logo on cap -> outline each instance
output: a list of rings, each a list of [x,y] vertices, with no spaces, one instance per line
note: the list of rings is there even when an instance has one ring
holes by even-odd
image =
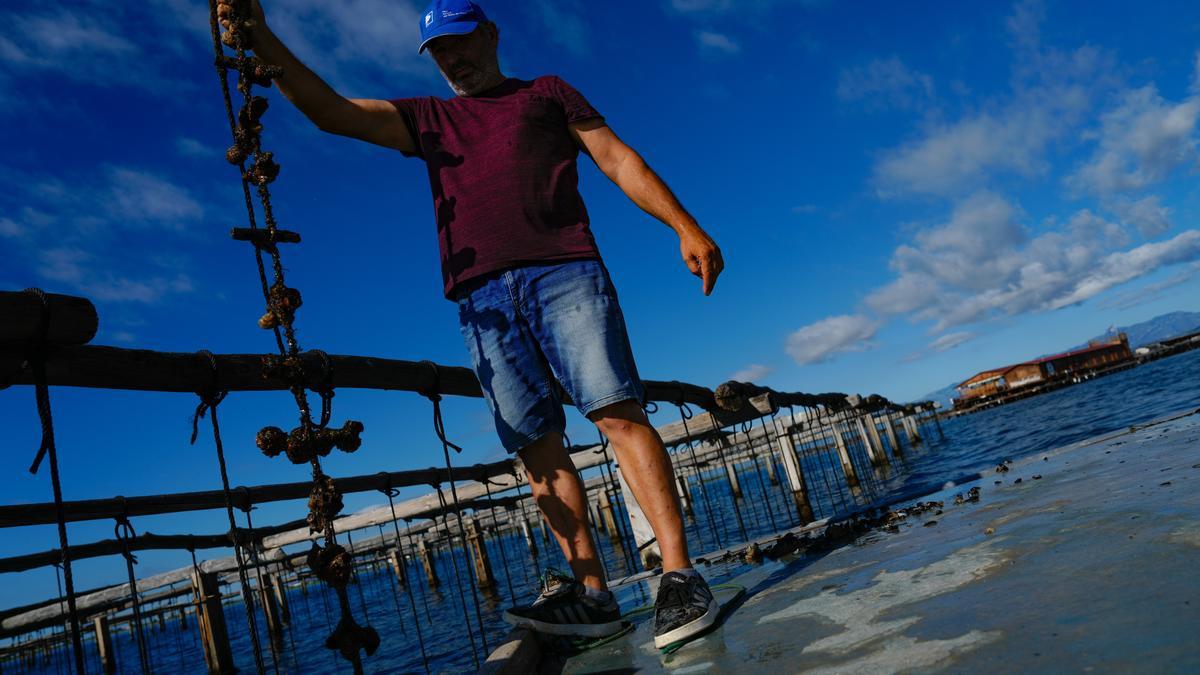
[[[434,16],[434,12],[428,12],[425,17],[425,25],[428,26],[432,23]]]

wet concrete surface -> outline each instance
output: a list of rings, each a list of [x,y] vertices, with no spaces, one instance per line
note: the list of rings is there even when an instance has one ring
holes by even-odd
[[[1200,414],[1188,413],[1018,461],[1002,473],[989,470],[979,481],[955,485],[922,499],[945,502],[941,513],[932,510],[904,521],[897,532],[877,530],[827,554],[766,563],[732,580],[748,589],[748,597],[719,629],[666,657],[653,647],[650,620],[641,619],[632,635],[566,660],[564,672],[745,672],[752,668],[764,673],[821,672],[1200,672]],[[980,501],[955,504],[955,497],[979,486]]]

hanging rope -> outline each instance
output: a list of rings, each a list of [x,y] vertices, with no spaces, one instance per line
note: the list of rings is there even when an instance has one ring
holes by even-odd
[[[510,593],[510,598],[515,606],[517,603],[514,587],[510,576],[507,558],[502,538],[496,532],[495,521],[493,517],[493,526],[492,530],[498,544],[500,550],[503,568]],[[490,503],[493,497],[490,489],[492,482],[486,475],[481,475],[481,481],[485,488],[485,492]],[[483,464],[476,464],[480,469],[482,474],[483,468]],[[486,539],[484,545],[486,547]]]
[[[626,530],[628,519],[623,516],[618,509],[616,501],[617,494],[621,494],[618,480],[612,468],[612,460],[608,453],[608,440],[602,433],[598,431],[600,446],[599,452],[603,454],[605,460],[602,466],[602,472],[605,477],[606,484],[605,488],[609,496],[609,507],[614,516],[613,521],[616,525],[618,531],[615,533],[623,559],[630,574],[636,574],[640,566],[630,549],[636,545],[632,533]]]
[[[238,536],[233,500],[224,452],[218,417],[217,409],[228,393],[219,388],[219,378],[216,357],[208,350],[201,350],[197,355],[204,357],[210,368],[210,381],[208,387],[196,393],[200,400],[193,418],[192,444],[197,438],[198,420],[208,414],[211,425],[229,528],[229,535],[234,551],[240,585],[240,589],[248,625],[257,674],[263,675],[266,670],[255,617],[253,596],[251,592],[241,542]]]
[[[406,589],[412,611],[424,668],[426,673],[430,672],[424,639],[421,629],[411,582],[408,579],[407,567],[405,567]],[[401,546],[401,536],[397,521],[394,499],[400,492],[392,487],[390,474],[381,471],[386,486],[379,491],[387,496],[391,515],[391,520],[395,534],[397,546]],[[400,550],[399,555],[400,564],[405,564],[404,550]]]
[[[249,540],[247,548],[250,554],[252,564],[254,568],[257,584],[260,590],[264,590],[262,568],[258,552],[258,545],[253,536],[254,528],[251,513],[253,507],[250,502],[248,490],[243,486],[236,489],[242,498],[241,505],[247,524],[247,536]],[[275,673],[279,672],[279,667],[275,644],[272,640],[271,647],[272,668]],[[264,619],[268,610],[267,603],[272,602],[268,597],[262,597]]]
[[[448,515],[443,515],[443,531],[447,539],[449,556],[454,573],[455,583],[462,609],[464,622],[466,626],[472,650],[472,656],[476,670],[480,665],[478,651],[472,627],[466,600],[466,596],[462,583],[463,579],[458,566],[454,548],[453,537],[448,525]],[[440,486],[435,485],[441,507],[444,513],[448,506]],[[437,521],[436,516],[433,520],[436,526]],[[480,629],[482,632],[482,624],[480,620]],[[478,612],[478,604],[475,608]]]
[[[61,557],[60,561],[65,585],[74,661],[78,675],[85,675],[85,666],[80,619],[77,607],[63,504],[62,491],[45,364],[51,350],[46,338],[49,325],[49,305],[45,294],[41,289],[30,288],[23,291],[37,298],[41,306],[36,336],[27,347],[26,365],[31,368],[35,385],[35,399],[42,431],[41,443],[29,471],[36,475],[44,458],[49,458],[50,474]]]
[[[127,509],[123,509],[123,513],[115,519],[114,533],[116,538],[122,545],[122,554],[125,559],[134,617],[135,633],[140,661],[143,673],[151,673],[148,651],[145,641],[139,595],[134,570],[137,560],[130,548],[130,541],[136,537],[136,533],[127,516]],[[121,497],[122,503],[125,498]]]
[[[778,531],[778,527],[774,515],[769,493],[763,478],[761,469],[751,436],[752,424],[748,421],[740,424],[740,429],[746,440],[746,445],[754,467],[754,472],[763,498],[764,508],[767,514],[772,531]],[[765,436],[766,428],[764,424],[763,429]]]
[[[431,361],[422,361],[432,372],[432,380],[430,388],[420,393],[432,403],[434,431],[442,445],[448,481],[454,505],[454,511],[459,531],[463,535],[464,552],[466,548],[465,530],[455,482],[453,478],[453,469],[450,457],[450,448],[461,454],[462,448],[449,441],[446,436],[440,403],[442,398],[440,392],[440,372],[438,366]],[[475,584],[473,584],[471,598],[484,652],[489,651]],[[455,563],[455,573],[458,574],[457,563],[452,553],[451,558]],[[437,485],[440,499],[441,495],[441,488]],[[477,655],[475,667],[479,666]]]
[[[686,445],[691,458],[693,467],[695,468],[701,496],[705,505],[705,513],[718,548],[723,548],[721,537],[718,530],[712,506],[694,447],[694,442],[687,421],[693,417],[694,413],[688,404],[682,399],[683,391],[682,384],[676,381],[680,389],[680,398],[673,403],[678,407],[685,433]]]

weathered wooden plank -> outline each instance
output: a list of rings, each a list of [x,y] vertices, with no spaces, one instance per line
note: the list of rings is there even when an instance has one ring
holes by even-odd
[[[98,328],[98,316],[93,304],[84,298],[55,294],[46,294],[44,337],[46,342],[55,345],[82,345],[94,338]],[[43,304],[35,294],[27,292],[0,291],[0,343],[7,343],[18,352],[24,349],[26,344],[42,338]]]
[[[65,522],[115,518],[122,515],[130,517],[222,508],[226,507],[224,491],[208,491],[63,502]],[[488,464],[454,468],[449,474],[444,468],[434,468],[372,474],[335,479],[335,485],[342,494],[379,490],[383,488],[439,484],[450,478],[456,481],[481,479],[512,473],[511,459]],[[308,498],[312,485],[311,481],[233,488],[231,496],[234,507],[243,510],[255,504]],[[0,506],[0,527],[13,527],[56,523],[54,503],[32,504]]]
[[[172,353],[99,346],[70,346],[56,350],[47,362],[47,378],[50,385],[163,392],[194,392],[214,388],[225,391],[268,391],[289,389],[290,383],[265,371],[262,354],[223,354],[214,356],[217,366],[215,374],[207,357],[192,353]],[[330,384],[334,387],[402,391],[481,398],[482,393],[474,373],[466,367],[436,365],[429,362],[329,354],[329,370],[324,367],[325,360],[317,353],[307,352],[300,357],[307,375],[306,386]],[[649,400],[671,402],[680,401],[707,409],[716,408],[713,394],[709,389],[686,383],[647,380],[643,382]],[[0,345],[0,372],[13,373],[11,384],[32,384],[32,373],[20,369],[25,356],[21,348]],[[565,403],[571,402],[563,393]]]

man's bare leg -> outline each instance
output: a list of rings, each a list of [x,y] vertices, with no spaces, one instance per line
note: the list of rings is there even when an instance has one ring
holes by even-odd
[[[563,444],[563,435],[552,431],[518,452],[525,466],[534,500],[547,520],[576,579],[589,587],[602,591],[607,589],[602,566],[592,534],[587,524],[588,513],[585,488]]]
[[[663,573],[691,566],[683,524],[682,515],[670,458],[660,437],[636,401],[626,400],[592,411],[589,417],[612,444],[624,478],[649,521],[661,550]]]

